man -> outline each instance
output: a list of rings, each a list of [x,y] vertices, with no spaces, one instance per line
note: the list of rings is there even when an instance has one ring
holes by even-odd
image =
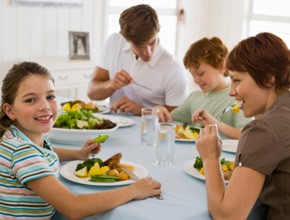
[[[135,115],[141,115],[141,109],[144,107],[154,107],[159,106],[170,111],[176,107],[185,99],[186,95],[187,79],[184,67],[170,54],[162,47],[159,41],[158,34],[160,27],[157,14],[154,9],[147,5],[141,4],[130,8],[124,11],[121,15],[119,20],[121,32],[113,34],[107,39],[103,52],[101,61],[92,75],[88,88],[88,97],[93,100],[102,100],[110,97],[111,111],[129,112]]]

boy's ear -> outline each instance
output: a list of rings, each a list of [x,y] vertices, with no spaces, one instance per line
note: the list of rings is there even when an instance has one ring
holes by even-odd
[[[3,110],[8,117],[12,120],[15,120],[16,118],[16,117],[13,110],[12,106],[7,103],[4,103],[3,106]]]

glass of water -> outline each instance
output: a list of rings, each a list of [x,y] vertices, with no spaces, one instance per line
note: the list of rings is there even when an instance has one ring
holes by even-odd
[[[141,143],[145,145],[151,145],[155,146],[157,142],[157,132],[158,118],[158,114],[159,110],[158,109],[148,108],[142,108],[141,123]]]
[[[156,155],[156,163],[160,165],[170,165],[174,163],[174,155],[175,135],[175,129],[176,125],[172,123],[162,122],[158,124],[157,129],[157,136]]]

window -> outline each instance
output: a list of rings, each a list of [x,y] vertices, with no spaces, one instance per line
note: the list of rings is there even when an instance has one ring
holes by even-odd
[[[118,22],[121,12],[130,7],[134,5],[143,4],[148,4],[154,8],[157,12],[161,28],[159,34],[160,39],[162,46],[168,50],[171,54],[175,54],[176,48],[176,40],[177,34],[176,36],[177,24],[177,16],[176,12],[177,8],[177,0],[165,0],[161,1],[151,0],[109,0],[108,3],[108,27],[106,35],[107,36],[115,32],[119,32],[119,22]]]
[[[248,36],[252,36],[258,33],[263,32],[271,32],[275,34],[284,40],[290,48],[290,15],[289,11],[290,7],[290,0],[250,0],[250,12],[249,17]]]

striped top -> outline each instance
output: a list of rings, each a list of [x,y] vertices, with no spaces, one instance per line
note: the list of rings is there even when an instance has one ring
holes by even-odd
[[[25,185],[28,181],[48,176],[57,175],[59,168],[59,160],[57,154],[52,149],[49,141],[46,136],[44,143],[44,148],[40,147],[34,143],[23,133],[19,129],[12,125],[4,134],[0,143],[0,219],[50,219],[55,211],[53,207],[38,196],[30,189]]]

